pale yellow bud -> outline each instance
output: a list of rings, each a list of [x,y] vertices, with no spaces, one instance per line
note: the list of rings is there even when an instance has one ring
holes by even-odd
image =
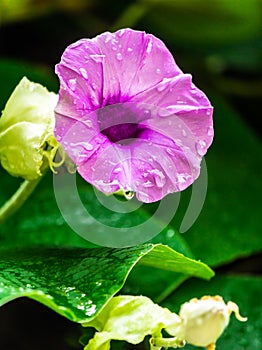
[[[217,340],[228,325],[231,313],[234,312],[237,319],[241,321],[246,321],[246,318],[239,316],[238,307],[234,302],[229,302],[226,304],[220,296],[210,297],[212,296],[206,296],[199,299],[194,298],[182,305],[179,314],[181,318],[182,324],[179,336],[180,338],[185,339],[186,342],[196,346],[206,347],[209,349],[214,349]]]
[[[59,145],[54,136],[54,131],[55,121],[54,110],[58,98],[56,94],[49,92],[46,88],[39,84],[30,82],[25,76],[15,89],[9,99],[7,103],[0,119],[0,158],[2,166],[13,176],[21,177],[27,180],[32,180],[36,179],[42,175],[41,168],[45,159],[48,160],[50,167],[54,166],[53,159],[57,150]]]

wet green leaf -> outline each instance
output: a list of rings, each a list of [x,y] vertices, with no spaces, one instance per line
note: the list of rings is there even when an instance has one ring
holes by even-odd
[[[189,259],[166,246],[149,244],[136,247],[120,249],[99,248],[89,249],[74,248],[68,249],[50,249],[46,248],[11,250],[0,250],[0,267],[1,271],[0,282],[0,295],[1,305],[18,297],[27,296],[40,302],[73,321],[80,322],[91,319],[112,296],[119,291],[130,271],[137,263],[204,278],[212,278],[213,272],[205,264]]]
[[[206,200],[202,212],[193,226],[183,235],[196,257],[213,266],[220,265],[233,260],[262,250],[261,221],[262,204],[261,200],[262,196],[261,183],[262,164],[259,160],[259,156],[262,152],[262,147],[260,142],[249,128],[231,108],[220,98],[213,98],[212,102],[215,107],[214,119],[215,123],[215,140],[206,158],[208,175],[208,187]]]

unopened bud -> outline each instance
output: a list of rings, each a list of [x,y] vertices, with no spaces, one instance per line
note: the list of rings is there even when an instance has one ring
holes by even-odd
[[[179,315],[182,322],[180,338],[185,339],[187,343],[197,346],[203,347],[207,347],[207,349],[215,349],[215,343],[227,326],[229,322],[231,313],[234,312],[236,318],[240,321],[246,321],[247,319],[240,316],[238,306],[231,301],[226,304],[220,296],[205,296],[200,299],[195,298],[184,304],[181,307]]]
[[[0,119],[0,160],[2,165],[11,175],[23,178],[27,180],[32,180],[36,179],[42,175],[41,170],[44,161],[47,160],[52,170],[54,165],[53,160],[59,145],[54,136],[54,131],[55,121],[54,110],[58,98],[56,94],[49,92],[46,88],[39,84],[30,82],[25,76],[15,89],[9,99],[7,103]]]

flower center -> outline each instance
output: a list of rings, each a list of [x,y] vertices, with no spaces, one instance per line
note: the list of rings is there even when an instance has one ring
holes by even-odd
[[[141,120],[140,114],[134,103],[123,103],[117,104],[109,105],[97,111],[97,115],[100,132],[108,138],[111,142],[120,144],[125,145],[129,144],[140,136],[145,127],[139,123]]]
[[[119,124],[112,126],[109,127],[101,131],[105,136],[107,136],[110,141],[114,143],[127,144],[128,144],[134,140],[134,139],[138,138],[141,132],[141,129],[138,124],[130,123],[122,123],[124,124]]]

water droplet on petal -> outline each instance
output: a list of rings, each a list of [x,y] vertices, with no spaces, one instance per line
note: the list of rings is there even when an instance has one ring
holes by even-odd
[[[103,60],[105,57],[105,55],[101,54],[91,54],[90,57],[92,60],[98,63],[99,63],[103,62]]]
[[[88,79],[88,75],[86,69],[84,68],[80,68],[79,70],[82,76],[86,79]]]
[[[122,170],[122,168],[120,167],[118,167],[114,169],[113,172],[115,174],[117,174],[121,172]]]
[[[123,58],[121,53],[119,53],[121,52],[117,53],[116,57],[118,61],[121,61],[122,59]]]
[[[168,149],[167,147],[166,152],[172,156],[176,155],[175,154],[173,150],[169,148]]]
[[[153,187],[155,185],[150,181],[146,181],[147,182],[143,183],[143,186],[147,188]]]
[[[93,82],[91,85],[93,90],[95,91],[97,87],[95,83]]]
[[[135,193],[134,191],[125,191],[124,195],[126,199],[130,200],[134,197]]]
[[[127,50],[128,52],[132,52],[134,50],[130,47],[128,47]]]
[[[187,135],[187,134],[186,130],[182,129],[182,136],[186,137]]]
[[[200,140],[198,141],[197,141],[195,145],[197,153],[201,156],[203,156],[206,152],[206,142],[204,140]]]
[[[151,116],[151,111],[146,109],[145,111],[144,109],[144,115],[147,119],[148,118]]]
[[[207,135],[209,136],[213,136],[214,135],[214,131],[212,126],[209,126],[207,130]]]
[[[161,71],[158,67],[156,70],[157,75],[158,74],[162,73],[161,72]]]
[[[87,127],[91,128],[93,126],[93,122],[91,120],[88,120],[84,121],[84,123]]]
[[[164,174],[158,169],[152,169],[154,170],[149,170],[149,173],[152,174],[153,174],[155,181],[156,185],[158,188],[162,188],[165,184],[166,182],[166,178]]]
[[[68,83],[69,87],[72,91],[75,91],[76,87],[76,79],[69,79]]]
[[[125,32],[125,29],[122,29],[117,32],[118,37],[122,37]]]
[[[82,142],[81,144],[85,149],[89,151],[93,150],[93,145],[89,143],[85,142]]]

